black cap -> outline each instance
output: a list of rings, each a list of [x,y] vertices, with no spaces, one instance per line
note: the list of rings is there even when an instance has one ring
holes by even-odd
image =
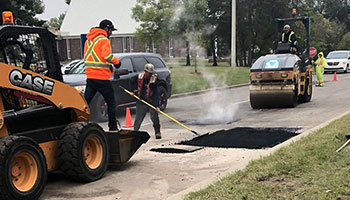
[[[99,28],[103,29],[107,27],[107,28],[112,30],[113,31],[117,30],[118,29],[114,28],[114,26],[110,20],[105,19],[101,21],[99,25]]]

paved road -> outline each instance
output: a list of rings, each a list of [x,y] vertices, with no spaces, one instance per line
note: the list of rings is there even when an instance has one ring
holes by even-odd
[[[178,142],[193,139],[194,135],[161,115],[161,121],[163,138],[155,141],[151,123],[147,115],[142,128],[150,133],[151,139],[124,166],[109,170],[103,179],[92,183],[86,184],[72,182],[64,178],[59,174],[50,175],[47,186],[41,199],[102,199],[106,200],[119,199],[155,199],[178,198],[177,194],[195,185],[200,186],[235,170],[243,168],[251,160],[269,154],[273,148],[252,149],[244,148],[212,148],[206,147],[191,153],[162,153],[149,151],[156,148],[183,148],[189,150],[195,150],[188,147],[174,145]],[[252,110],[249,103],[249,92],[247,86],[170,99],[166,112],[175,118],[184,123],[201,134],[210,133],[223,129],[227,130],[237,127],[301,127],[301,133],[349,110],[350,100],[350,74],[337,74],[338,82],[332,82],[333,74],[325,74],[325,87],[321,88],[315,87],[311,103],[302,104],[293,109],[266,109]],[[118,120],[125,122],[122,114]],[[102,127],[108,127],[103,122]]]

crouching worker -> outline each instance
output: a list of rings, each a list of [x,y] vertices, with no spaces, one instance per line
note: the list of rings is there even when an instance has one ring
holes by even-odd
[[[160,111],[159,106],[159,100],[157,84],[157,75],[156,77],[153,64],[146,64],[144,67],[144,72],[141,73],[131,78],[130,82],[131,88],[135,92],[138,97],[154,106],[156,110],[153,109],[148,106],[140,101],[136,101],[136,118],[134,124],[134,130],[137,131],[139,130],[144,118],[149,110],[151,120],[152,120],[155,133],[155,139],[161,139],[160,125],[159,121],[158,112]],[[137,91],[134,89],[137,88]],[[131,94],[134,95],[134,93]]]

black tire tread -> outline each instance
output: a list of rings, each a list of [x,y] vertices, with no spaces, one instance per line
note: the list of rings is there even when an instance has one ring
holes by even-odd
[[[307,78],[305,86],[305,90],[304,95],[300,95],[299,98],[299,102],[302,103],[306,103],[311,101],[312,95],[312,82],[311,85],[311,93],[309,96],[307,93],[308,88],[306,87],[309,87],[310,83],[310,78]]]
[[[164,108],[163,106],[162,108],[160,104],[159,106],[162,111],[164,111],[166,109],[168,101],[168,96],[166,88],[162,85],[159,85],[158,88],[159,92],[159,96],[162,89],[163,91],[164,89],[165,95],[166,100]]]
[[[46,159],[42,150],[36,142],[30,138],[22,136],[16,136],[12,135],[14,136],[8,136],[1,138],[0,139],[0,163],[5,162],[6,155],[10,152],[9,151],[14,144],[20,142],[24,141],[29,143],[32,146],[36,147],[39,153],[43,156],[44,166],[45,167],[43,175],[44,177],[43,185],[42,185],[38,187],[42,187],[39,192],[35,195],[34,199],[35,199],[39,198],[45,187],[45,185],[47,178],[47,172]],[[1,176],[0,177],[0,199],[18,199],[14,197],[7,191],[6,184],[6,178]],[[0,171],[2,172],[7,171],[5,170],[3,165],[0,165]],[[23,200],[28,199],[28,198],[21,198],[21,200]],[[29,198],[33,199],[33,197]]]
[[[60,139],[58,150],[58,157],[63,161],[61,167],[60,167],[64,174],[69,178],[78,181],[87,182],[91,182],[92,180],[86,177],[82,168],[80,164],[78,149],[79,135],[87,129],[92,126],[98,127],[103,131],[101,127],[94,123],[79,122],[81,123],[72,123],[66,126],[61,134]]]

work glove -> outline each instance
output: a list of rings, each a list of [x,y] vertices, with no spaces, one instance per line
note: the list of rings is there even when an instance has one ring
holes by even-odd
[[[114,63],[114,67],[118,69],[118,67],[119,69],[121,65],[121,61],[119,61],[119,64],[115,65]]]

